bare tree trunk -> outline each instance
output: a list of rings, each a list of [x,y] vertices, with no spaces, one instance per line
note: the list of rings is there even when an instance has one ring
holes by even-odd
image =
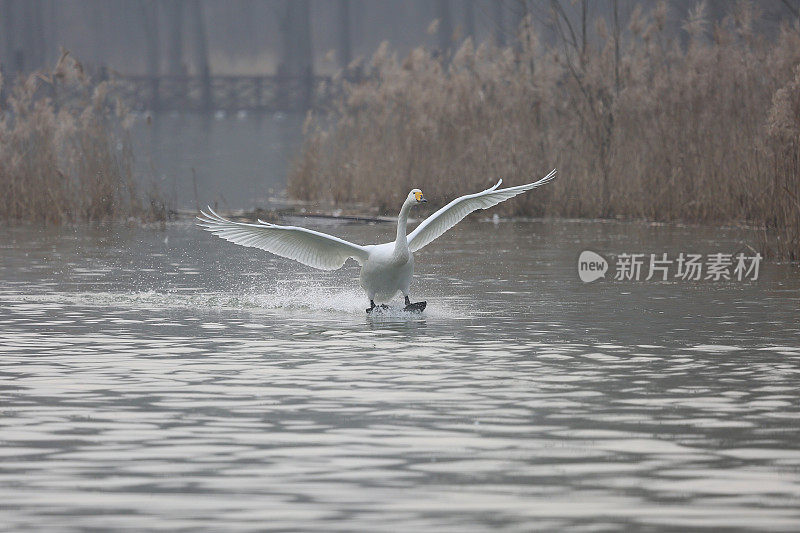
[[[142,22],[145,38],[146,65],[147,73],[150,78],[151,91],[150,98],[150,106],[152,110],[156,111],[160,109],[159,84],[159,76],[160,72],[159,57],[160,46],[159,41],[159,30],[158,9],[156,0],[140,0],[140,7],[142,15]]]
[[[44,67],[45,45],[45,38],[43,24],[43,5],[42,0],[27,0],[24,4],[26,8],[26,37],[29,56],[28,69],[33,70]]]
[[[7,0],[2,5],[3,9],[2,16],[4,23],[3,27],[5,35],[3,64],[6,74],[10,72],[17,73],[43,67],[45,50],[43,24],[43,5],[41,0],[29,0],[21,1]]]
[[[619,20],[619,4],[618,0],[611,0],[614,10],[614,88],[619,94]]]
[[[291,106],[291,102],[288,101],[289,94],[286,89],[292,86],[292,82],[298,82],[298,105],[303,109],[310,107],[313,87],[313,63],[310,28],[310,0],[288,0],[285,4],[284,16],[281,22],[282,42],[282,60],[279,72],[286,82],[281,90],[284,105]]]
[[[614,31],[614,63],[615,89],[616,93],[619,93],[620,86],[619,75],[620,51],[620,32],[618,8],[618,0],[612,0]]]
[[[528,6],[526,0],[517,0],[510,11],[510,21],[509,28],[513,45],[519,51],[521,41],[520,40],[520,28],[524,20],[528,13]]]
[[[193,36],[196,67],[201,80],[201,106],[203,110],[208,111],[212,108],[211,80],[206,27],[200,0],[190,0],[188,7]]]
[[[352,0],[353,4],[352,17],[352,39],[354,49],[364,45],[364,36],[366,27],[364,14],[366,10],[366,5],[365,0]]]
[[[338,17],[338,58],[340,68],[345,69],[352,62],[352,57],[350,19],[350,0],[339,0],[337,13]]]
[[[607,217],[611,215],[610,199],[610,161],[609,148],[611,141],[614,118],[613,111],[613,106],[608,106],[609,111],[606,120],[605,135],[603,141],[602,159],[603,161],[603,188],[602,192],[603,204],[603,216]],[[614,70],[615,94],[618,95],[620,88],[619,68],[620,60],[620,31],[618,7],[618,0],[612,0],[613,19],[614,31]]]
[[[476,33],[474,5],[474,0],[464,0],[464,38],[471,38],[474,45]]]
[[[110,59],[111,43],[117,39],[119,35],[114,35],[110,25],[113,8],[110,2],[97,2],[89,4],[83,4],[88,16],[86,16],[90,30],[87,32],[91,38],[92,48],[87,50],[83,58],[84,61],[97,64]]]
[[[527,6],[523,1],[524,14],[517,29],[517,38],[515,47],[517,51],[517,61],[522,55],[523,47],[528,49],[529,65],[531,77],[535,76],[536,71],[535,54],[533,53],[532,29],[533,21],[531,16],[528,17]]]
[[[583,68],[585,60],[586,49],[587,45],[587,22],[588,0],[582,0],[581,3],[581,67]]]
[[[453,28],[450,4],[449,0],[437,0],[436,7],[436,14],[439,21],[438,34],[438,48],[441,55],[447,56],[451,48],[451,44],[453,35]]]
[[[494,23],[494,36],[495,44],[499,47],[504,47],[506,44],[506,33],[504,23],[504,6],[502,0],[495,0],[492,2]]]
[[[164,8],[167,20],[167,73],[174,75],[180,75],[184,74],[183,61],[183,33],[182,29],[183,23],[182,17],[183,13],[183,0],[167,0],[162,5]]]
[[[46,37],[45,42],[45,54],[44,59],[46,64],[51,65],[60,57],[60,51],[58,48],[60,41],[59,31],[60,27],[59,10],[59,3],[55,0],[45,0],[43,8],[44,15],[43,26],[43,32]]]
[[[3,0],[0,6],[2,10],[1,16],[3,21],[3,54],[0,58],[3,68],[3,72],[6,77],[17,73],[18,69],[17,60],[17,52],[18,46],[16,34],[16,22],[19,15],[15,0]]]

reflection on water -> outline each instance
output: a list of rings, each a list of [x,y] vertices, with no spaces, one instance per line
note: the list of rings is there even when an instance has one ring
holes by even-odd
[[[248,209],[267,206],[271,197],[279,195],[285,188],[288,163],[287,154],[295,153],[301,142],[302,115],[277,113],[271,114],[241,112],[244,114],[222,114],[217,116],[209,114],[173,113],[156,114],[148,119],[142,115],[135,123],[132,134],[137,172],[147,180],[155,178],[160,190],[176,207],[189,209],[216,203],[224,208],[241,207]]]
[[[162,232],[138,229],[8,229],[0,239],[0,281],[1,521],[8,530],[208,529],[219,530],[307,529],[464,531],[494,529],[744,528],[795,530],[800,518],[800,327],[797,316],[800,275],[788,266],[766,265],[757,283],[580,283],[575,269],[579,251],[735,251],[739,236],[725,232],[596,223],[529,222],[492,224],[465,223],[420,253],[412,296],[430,302],[424,315],[366,316],[355,267],[327,274],[216,239],[185,223]],[[327,230],[360,243],[392,238],[390,226],[346,225]]]

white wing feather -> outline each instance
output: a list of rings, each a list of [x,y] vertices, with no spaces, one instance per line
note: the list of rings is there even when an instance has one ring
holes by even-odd
[[[479,209],[486,209],[526,191],[530,190],[545,184],[555,179],[557,170],[553,169],[547,176],[533,183],[497,190],[502,181],[502,179],[494,186],[484,191],[459,197],[437,211],[426,219],[408,235],[408,245],[411,252],[415,252],[431,242],[451,228],[472,212]]]
[[[259,220],[258,224],[236,222],[228,220],[220,216],[208,207],[209,214],[201,210],[202,217],[197,217],[200,222],[198,225],[218,236],[233,243],[245,246],[259,248],[277,255],[291,259],[312,267],[324,270],[334,270],[340,268],[350,256],[363,265],[369,254],[368,249],[330,235],[300,227],[275,225]]]

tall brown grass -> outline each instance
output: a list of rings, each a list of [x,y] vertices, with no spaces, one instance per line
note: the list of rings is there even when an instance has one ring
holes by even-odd
[[[665,31],[668,7],[662,2],[646,13],[636,9],[622,38],[599,20],[596,43],[585,46],[567,37],[551,46],[540,45],[527,22],[521,25],[518,43],[506,49],[467,41],[450,57],[438,57],[421,47],[399,60],[384,43],[372,58],[370,76],[358,83],[342,82],[342,96],[330,117],[308,119],[304,146],[290,174],[289,193],[302,200],[339,202],[356,201],[379,206],[382,211],[393,211],[410,188],[419,187],[439,201],[488,186],[500,176],[510,185],[528,182],[558,166],[561,178],[547,187],[499,206],[508,215],[639,218],[663,221],[753,224],[764,228],[763,251],[794,260],[800,259],[800,34],[797,27],[785,26],[769,39],[752,31],[758,15],[749,3],[738,3],[721,23],[708,28],[700,5],[685,23],[686,43]]]
[[[0,219],[34,221],[56,224],[77,221],[93,221],[134,217],[146,220],[164,220],[167,215],[166,206],[155,189],[146,192],[147,199],[142,199],[133,176],[133,156],[128,131],[130,116],[123,105],[109,97],[109,82],[93,83],[79,62],[65,52],[53,70],[18,78],[8,91],[8,96],[0,113]]]

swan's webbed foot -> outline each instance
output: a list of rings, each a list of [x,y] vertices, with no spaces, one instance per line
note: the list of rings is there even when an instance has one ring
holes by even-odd
[[[421,312],[425,310],[427,303],[426,301],[423,301],[412,303],[407,295],[405,295],[405,306],[404,311],[411,312]]]
[[[381,310],[385,310],[389,308],[388,305],[384,304],[376,305],[372,299],[370,301],[370,308],[366,309],[367,314],[368,313],[372,313],[376,308]]]

